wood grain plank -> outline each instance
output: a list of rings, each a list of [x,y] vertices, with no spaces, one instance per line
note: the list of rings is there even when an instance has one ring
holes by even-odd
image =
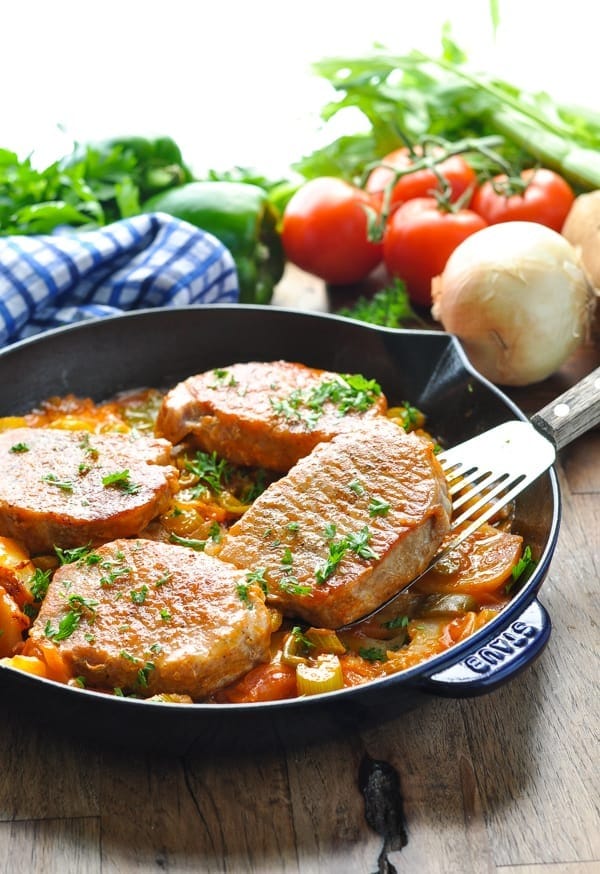
[[[99,819],[94,817],[67,819],[47,819],[43,820],[0,823],[0,874],[65,874],[101,874],[101,864],[99,850]]]
[[[562,454],[562,464],[570,490],[572,494],[591,494],[600,495],[600,432],[594,431],[582,437],[577,441],[577,445],[564,450]],[[591,530],[592,537],[599,529]]]
[[[497,874],[598,874],[600,871],[600,860],[592,860],[587,862],[565,862],[546,864],[521,865],[517,866],[501,867],[497,869]]]
[[[61,738],[32,723],[25,717],[4,708],[0,728],[0,821],[52,818],[88,817],[98,813],[97,779],[99,763],[97,749],[72,739]]]
[[[433,699],[397,719],[394,723],[378,727],[365,736],[365,744],[371,756],[392,762],[400,775],[406,820],[408,842],[400,852],[390,854],[390,861],[401,871],[426,871],[430,874],[448,874],[468,872],[491,874],[495,871],[482,805],[460,705],[456,700]]]
[[[598,610],[600,582],[597,563],[598,549],[594,555],[590,547],[590,526],[599,511],[597,498],[589,495],[571,496],[565,476],[561,475],[564,504],[563,522],[556,554],[540,596],[553,618],[553,631],[547,649],[537,663],[523,675],[486,698],[464,704],[464,711],[497,866],[584,861],[600,858],[600,768],[598,734],[600,711],[596,685],[599,672],[597,642]]]

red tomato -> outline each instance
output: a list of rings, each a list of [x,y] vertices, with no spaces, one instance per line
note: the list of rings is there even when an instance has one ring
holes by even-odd
[[[560,232],[575,197],[573,190],[561,176],[548,169],[541,168],[524,170],[520,176],[529,183],[524,193],[507,196],[494,190],[494,185],[506,183],[507,176],[503,174],[483,183],[473,196],[470,208],[479,214],[490,224],[511,221],[528,221],[540,223]]]
[[[286,256],[292,263],[332,284],[350,284],[364,279],[382,260],[382,244],[368,241],[368,210],[377,211],[368,193],[338,178],[330,177],[318,177],[307,182],[295,192],[284,210],[282,226],[282,241]]]
[[[417,197],[430,197],[433,192],[442,190],[439,178],[432,169],[421,169],[399,178],[392,191],[391,204],[398,204]],[[450,200],[455,203],[469,187],[475,189],[477,175],[472,167],[459,155],[454,155],[436,165],[437,171],[444,176],[451,188]],[[393,171],[384,166],[378,166],[369,175],[366,185],[366,190],[381,200],[386,186],[393,177]],[[382,159],[384,163],[401,170],[409,168],[415,159],[407,147],[392,152]],[[418,146],[415,150],[417,157],[423,152]],[[434,149],[433,154],[440,151]]]
[[[417,198],[406,202],[393,212],[388,222],[384,236],[384,261],[389,273],[405,282],[409,296],[413,302],[423,305],[431,305],[431,281],[433,277],[441,274],[451,253],[467,237],[488,225],[483,218],[471,210],[461,209],[451,212],[440,209],[435,198]]]

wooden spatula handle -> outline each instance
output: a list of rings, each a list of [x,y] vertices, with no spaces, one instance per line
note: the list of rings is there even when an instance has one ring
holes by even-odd
[[[531,417],[532,424],[553,442],[557,449],[561,449],[581,435],[600,423],[600,366]]]

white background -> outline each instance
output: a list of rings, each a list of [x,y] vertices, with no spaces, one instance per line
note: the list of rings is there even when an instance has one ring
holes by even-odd
[[[292,161],[334,136],[335,130],[320,131],[319,110],[334,92],[310,71],[310,63],[329,55],[367,53],[377,41],[398,54],[414,48],[438,53],[443,21],[451,21],[453,38],[468,54],[473,66],[499,74],[523,87],[547,90],[553,97],[595,106],[597,97],[597,32],[593,1],[573,0],[560,4],[543,0],[499,0],[500,26],[494,38],[487,0],[364,0],[304,0],[292,3],[287,0],[216,0],[212,3],[177,0],[78,0],[12,0],[2,5],[0,53],[0,147],[10,148],[42,165],[68,152],[75,141],[118,134],[169,134],[181,144],[186,159],[198,173],[210,167],[225,169],[240,163],[273,174],[284,173]]]

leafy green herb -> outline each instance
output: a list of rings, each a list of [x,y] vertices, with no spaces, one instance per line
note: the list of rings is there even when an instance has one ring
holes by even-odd
[[[359,532],[349,534],[346,540],[347,547],[360,557],[367,560],[373,559],[377,559],[378,555],[368,545],[371,539],[371,534],[367,525]]]
[[[166,584],[171,578],[172,576],[171,572],[167,571],[154,583],[155,588],[159,588]]]
[[[328,556],[324,564],[316,570],[315,575],[318,583],[322,584],[334,574],[340,563],[348,548],[348,543],[344,540],[336,541],[330,543]]]
[[[510,593],[517,583],[523,584],[531,575],[537,566],[537,562],[533,558],[531,549],[528,544],[525,548],[521,557],[513,569],[511,575],[511,579],[505,587],[505,593]]]
[[[83,449],[88,456],[93,460],[98,460],[99,452],[96,448],[92,446],[90,442],[90,438],[89,434],[85,434],[79,443],[79,448]]]
[[[262,589],[266,595],[268,591],[268,586],[267,581],[265,578],[266,568],[261,567],[251,571],[246,572],[246,579],[248,583],[255,583],[259,585]]]
[[[130,471],[126,469],[124,470],[108,474],[102,477],[102,485],[106,487],[113,487],[118,489],[127,494],[133,495],[138,493],[141,487],[139,484],[135,483],[131,480]]]
[[[300,584],[297,578],[291,574],[287,574],[279,580],[278,583],[280,590],[288,594],[297,595],[301,596],[311,594],[312,590],[311,585]]]
[[[134,604],[139,605],[144,605],[148,592],[148,586],[144,584],[138,589],[131,590],[130,594],[131,600]]]
[[[50,620],[47,621],[44,630],[44,636],[56,642],[69,638],[74,632],[80,623],[81,613],[75,610],[71,610],[60,619],[57,629],[53,627]]]
[[[377,647],[367,647],[365,648],[360,648],[358,652],[361,657],[366,660],[371,661],[387,661],[386,651]]]
[[[185,468],[196,476],[199,481],[193,494],[197,498],[204,488],[208,488],[217,495],[221,494],[233,471],[231,464],[225,459],[219,458],[216,452],[209,453],[198,451],[192,461],[186,461]]]
[[[315,647],[315,643],[308,639],[302,630],[300,626],[292,626],[291,633],[296,643],[306,648],[306,649],[310,649]]]
[[[147,688],[149,684],[149,676],[151,672],[155,670],[156,666],[153,662],[147,661],[143,667],[138,671],[137,676],[137,681],[140,686]]]
[[[371,501],[369,505],[369,514],[371,517],[380,516],[387,516],[389,512],[390,508],[390,504],[382,499],[375,496]]]
[[[379,158],[400,147],[423,142],[426,138],[456,142],[465,138],[477,142],[491,136],[498,139],[493,150],[514,167],[542,165],[558,171],[577,189],[595,189],[600,187],[600,121],[595,111],[552,101],[545,92],[532,93],[485,71],[469,68],[465,53],[451,40],[449,27],[445,26],[442,35],[442,51],[438,57],[415,50],[403,55],[392,54],[383,47],[367,55],[324,58],[312,66],[337,92],[334,99],[322,108],[322,117],[327,120],[349,108],[360,120],[360,133],[343,135],[294,164],[294,169],[306,178],[331,175],[360,182]],[[493,174],[500,172],[497,160],[486,156],[485,151],[471,151],[467,158],[479,172]]]
[[[424,326],[424,322],[413,310],[406,288],[405,283],[398,279],[394,279],[390,285],[374,293],[372,297],[360,296],[351,307],[343,307],[337,310],[337,314],[362,322],[396,329],[408,325],[415,324]]]
[[[204,551],[206,546],[206,541],[199,540],[197,539],[180,537],[174,533],[170,533],[170,541],[197,551]]]
[[[249,595],[249,582],[239,582],[236,587],[236,592],[241,601],[245,604],[251,609],[253,606],[250,600]]]
[[[405,615],[399,615],[390,620],[383,623],[383,627],[391,630],[401,628],[406,628],[409,623],[409,617]]]
[[[11,446],[9,452],[18,454],[30,451],[29,450],[29,446],[23,442],[19,442]]]
[[[167,622],[171,621],[172,617],[171,613],[169,612],[167,608],[161,608],[159,613],[161,620]]]
[[[356,479],[350,483],[348,487],[352,492],[358,496],[363,495],[365,491],[364,486]]]
[[[33,597],[35,602],[42,602],[48,590],[52,569],[43,570],[37,566],[29,582],[29,589]]]
[[[92,554],[91,545],[90,544],[83,546],[63,549],[55,545],[54,550],[58,558],[61,565],[72,563],[86,558],[86,563],[90,564],[95,563],[93,560],[89,560]],[[99,561],[99,556],[95,554],[97,558]]]
[[[42,481],[54,486],[65,492],[73,492],[73,482],[66,480],[59,480],[55,474],[47,474],[41,477]]]

